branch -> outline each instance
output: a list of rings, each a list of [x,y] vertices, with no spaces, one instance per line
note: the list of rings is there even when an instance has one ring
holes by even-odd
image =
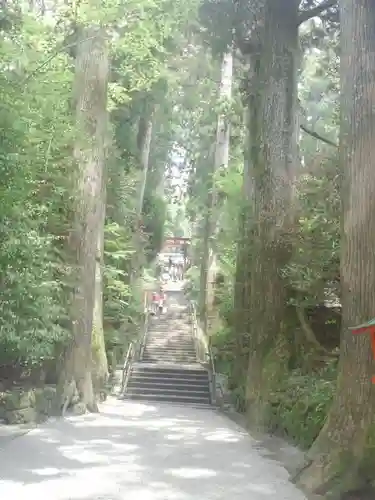
[[[338,145],[332,141],[322,136],[316,132],[311,130],[310,130],[303,125],[300,125],[301,130],[302,130],[309,135],[320,141],[324,142],[324,143],[333,147],[338,148]]]
[[[37,73],[41,72],[42,69],[49,64],[49,62],[59,55],[62,51],[90,40],[96,38],[96,36],[92,36],[85,39],[79,40],[62,46],[54,52],[42,63],[25,78],[23,82],[25,84],[29,82]]]
[[[327,10],[336,4],[338,0],[323,0],[319,5],[310,9],[304,11],[300,11],[298,18],[298,26],[303,23],[312,18],[318,16],[323,12]]]

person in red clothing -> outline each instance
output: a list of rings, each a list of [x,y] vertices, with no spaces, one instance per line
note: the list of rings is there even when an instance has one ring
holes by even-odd
[[[165,307],[166,297],[166,295],[164,291],[162,286],[161,285],[160,290],[158,296],[158,304],[159,314],[163,314],[162,313]]]
[[[165,307],[166,295],[164,291],[162,285],[159,290],[160,291],[153,292],[152,295],[152,300],[151,302],[152,306],[151,308],[152,314],[156,314],[158,311],[161,315]]]
[[[154,316],[157,312],[159,301],[159,296],[158,292],[153,292],[152,295],[151,308],[151,312]]]

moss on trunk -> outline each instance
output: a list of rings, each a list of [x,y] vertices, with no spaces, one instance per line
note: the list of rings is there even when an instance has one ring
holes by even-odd
[[[298,158],[295,128],[296,102],[296,58],[298,51],[298,31],[297,24],[298,2],[294,0],[279,2],[274,0],[264,2],[258,34],[259,52],[251,56],[251,72],[249,77],[248,122],[249,150],[248,177],[252,180],[245,198],[251,205],[252,226],[247,232],[247,240],[242,245],[244,252],[251,253],[251,259],[247,264],[245,289],[249,291],[244,306],[245,323],[249,342],[249,358],[247,378],[247,412],[249,425],[262,429],[267,428],[267,401],[273,386],[286,372],[290,355],[286,324],[288,315],[287,292],[283,271],[292,256],[290,235],[293,231],[294,215],[293,188]]]
[[[341,124],[340,161],[343,175],[342,192],[342,247],[340,280],[342,288],[342,330],[336,394],[325,424],[309,452],[310,463],[296,478],[299,485],[311,493],[325,494],[325,498],[340,498],[344,493],[356,488],[360,482],[366,480],[362,475],[366,461],[373,453],[369,446],[374,425],[375,393],[371,380],[374,368],[369,335],[353,335],[349,328],[367,321],[375,316],[375,264],[374,255],[375,237],[374,233],[375,217],[375,181],[372,156],[375,137],[375,4],[368,0],[357,2],[342,0],[340,4],[341,12]]]

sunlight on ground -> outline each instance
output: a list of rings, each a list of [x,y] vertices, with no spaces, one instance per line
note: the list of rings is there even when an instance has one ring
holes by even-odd
[[[109,463],[109,457],[105,456],[102,452],[96,452],[86,449],[81,446],[75,445],[77,446],[61,447],[60,446],[60,450],[65,457],[69,458],[86,465],[86,466],[90,464],[94,465],[99,464],[105,464]]]
[[[0,499],[11,500],[217,500],[304,500],[287,481],[287,472],[276,464],[266,459],[253,447],[254,441],[234,425],[213,411],[202,411],[188,407],[158,406],[111,400],[102,406],[100,414],[69,418],[47,424],[12,444],[12,454],[3,455],[3,461],[0,466]]]
[[[253,484],[250,487],[251,491],[258,492],[263,494],[272,495],[276,495],[276,490],[269,485],[265,484],[261,484],[257,485]]]
[[[182,433],[180,434],[170,434],[165,437],[167,440],[174,441],[178,441],[183,439],[187,436],[186,435]]]
[[[38,475],[41,476],[55,476],[61,473],[61,470],[57,468],[47,467],[40,469],[33,469],[33,473]]]
[[[201,468],[197,469],[191,468],[180,468],[176,469],[170,469],[166,472],[176,477],[178,477],[191,479],[198,478],[196,479],[202,478],[213,477],[217,475],[217,474],[218,473],[211,469],[205,469]]]
[[[204,439],[208,441],[215,441],[230,442],[234,443],[240,441],[240,437],[233,433],[229,431],[225,430],[218,430],[218,431],[204,435]]]

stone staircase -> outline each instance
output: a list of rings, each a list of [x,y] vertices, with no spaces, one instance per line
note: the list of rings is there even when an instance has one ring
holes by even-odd
[[[186,306],[181,306],[177,303],[170,307],[168,313],[160,318],[151,318],[147,334],[145,347],[141,360],[132,364],[125,394],[126,398],[138,400],[171,402],[203,406],[209,406],[211,402],[208,371],[197,362],[189,313]]]
[[[191,333],[191,325],[186,312],[173,317],[152,318],[149,328],[146,345],[143,356],[143,360],[149,362],[163,362],[176,364],[188,364],[196,362],[196,354],[193,339]]]

